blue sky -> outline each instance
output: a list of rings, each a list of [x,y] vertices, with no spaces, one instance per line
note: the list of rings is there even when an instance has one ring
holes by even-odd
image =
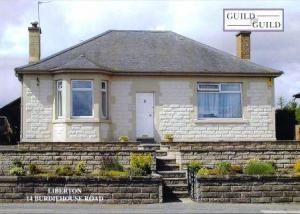
[[[229,32],[223,32],[222,17],[223,8],[284,8],[285,12],[285,32],[256,32],[251,34],[251,60],[256,63],[284,71],[286,73],[275,80],[275,97],[284,96],[289,100],[295,93],[300,92],[300,15],[299,11],[300,1],[278,1],[274,0],[270,1],[211,1],[207,0],[187,1],[152,1],[148,0],[144,1],[118,1],[114,0],[108,1],[53,0],[40,5],[40,18],[42,30],[42,58],[66,48],[110,29],[168,30],[173,31],[229,53],[235,54],[235,33]],[[0,99],[0,107],[21,95],[20,84],[14,73],[14,68],[28,63],[28,27],[32,21],[37,20],[37,1],[23,0],[0,0],[0,7]]]

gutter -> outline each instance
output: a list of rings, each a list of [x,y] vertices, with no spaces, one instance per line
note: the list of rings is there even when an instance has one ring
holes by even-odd
[[[102,69],[65,69],[61,70],[61,69],[46,70],[42,71],[43,70],[20,70],[16,68],[15,71],[18,76],[24,74],[47,74],[74,73],[96,73],[109,75],[114,76],[170,76],[218,76],[223,77],[230,76],[228,77],[238,76],[242,76],[249,77],[247,76],[260,77],[274,77],[274,78],[278,77],[284,73],[283,71],[273,72],[262,72],[252,73],[232,72],[228,73],[222,72],[212,72],[204,71],[206,72],[196,71],[179,72],[163,71],[148,71],[150,72],[145,71],[141,72],[135,71],[114,71]]]

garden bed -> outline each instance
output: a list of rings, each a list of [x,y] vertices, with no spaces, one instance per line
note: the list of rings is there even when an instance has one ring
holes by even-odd
[[[259,176],[251,175],[253,176],[241,175],[208,175],[206,176],[200,176],[196,177],[194,185],[194,190],[192,193],[193,199],[198,202],[205,202],[244,203],[279,203],[300,202],[300,176],[295,176],[293,175],[289,176],[281,175]]]
[[[66,176],[57,177],[57,176],[46,177],[40,176],[0,176],[0,202],[14,203],[17,202],[37,203],[41,202],[54,203],[92,203],[115,204],[135,204],[158,203],[162,202],[162,181],[160,175],[152,174],[151,176],[129,177],[97,177],[75,176],[70,177]]]

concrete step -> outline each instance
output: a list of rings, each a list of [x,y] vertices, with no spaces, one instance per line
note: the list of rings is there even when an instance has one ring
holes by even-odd
[[[160,150],[156,150],[156,157],[164,157],[168,155],[167,151]]]
[[[177,164],[157,164],[157,170],[162,171],[175,171],[180,169],[179,165]]]
[[[153,139],[155,138],[137,138],[137,142],[138,141],[142,144],[147,144],[145,145],[149,144],[147,145],[152,144],[154,144],[155,146],[155,144],[159,146],[160,146],[160,144],[156,144],[155,140]]]
[[[156,160],[157,164],[176,164],[176,160],[175,157],[169,156],[165,156],[161,157],[157,157]]]
[[[186,171],[157,171],[158,175],[159,174],[164,178],[186,178]]]
[[[160,149],[164,151],[167,151],[171,148],[170,147],[169,145],[162,145],[161,143]]]
[[[163,178],[163,183],[167,186],[174,184],[178,184],[187,185],[187,178]]]
[[[169,190],[170,190],[174,193],[177,192],[181,192],[188,191],[188,186],[187,184],[181,185],[183,184],[173,184],[169,185],[166,185]]]
[[[189,196],[189,195],[188,191],[173,191],[173,194],[178,198],[188,198]]]
[[[188,192],[187,190],[181,191],[173,191],[167,187],[165,186],[163,189],[163,193],[164,199],[174,199],[172,200],[176,199],[183,198],[188,198],[189,196]]]

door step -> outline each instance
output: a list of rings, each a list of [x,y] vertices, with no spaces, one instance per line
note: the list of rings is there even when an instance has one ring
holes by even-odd
[[[137,138],[137,142],[138,141],[142,144],[156,144],[155,140],[153,139],[155,138]]]

